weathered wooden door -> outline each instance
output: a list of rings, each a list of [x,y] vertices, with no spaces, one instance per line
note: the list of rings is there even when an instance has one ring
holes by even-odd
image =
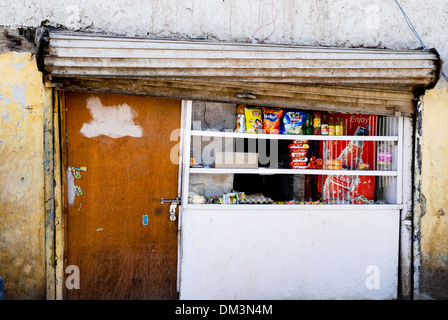
[[[181,109],[181,100],[109,94],[95,94],[75,92],[66,92],[65,124],[67,137],[66,168],[67,177],[66,188],[67,201],[66,216],[66,265],[78,267],[79,273],[79,288],[66,289],[66,299],[177,299],[177,223],[169,220],[169,204],[161,205],[161,198],[176,199],[178,189],[178,165],[173,157],[177,142],[170,139],[174,130],[180,129]]]

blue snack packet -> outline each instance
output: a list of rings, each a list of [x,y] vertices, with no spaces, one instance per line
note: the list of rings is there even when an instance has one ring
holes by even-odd
[[[299,110],[285,109],[283,118],[281,123],[280,132],[282,134],[290,134],[301,135],[305,133],[304,130],[305,121],[308,114],[308,111]]]

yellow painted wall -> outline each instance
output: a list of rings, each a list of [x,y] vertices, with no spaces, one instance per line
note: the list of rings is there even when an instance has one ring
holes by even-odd
[[[0,55],[0,275],[4,280],[4,299],[45,299],[45,246],[44,237],[45,233],[44,222],[44,191],[43,152],[42,75],[37,69],[34,57],[29,53],[6,52]]]
[[[426,209],[422,212],[420,237],[421,243],[421,285],[420,292],[423,297],[437,299],[448,299],[448,178],[448,88],[443,89],[434,89],[427,92],[424,98],[422,129],[422,193]],[[442,77],[439,81],[445,81]]]

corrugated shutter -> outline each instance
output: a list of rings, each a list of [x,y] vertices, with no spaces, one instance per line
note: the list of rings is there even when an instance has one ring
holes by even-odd
[[[436,52],[309,47],[194,41],[182,41],[103,36],[51,31],[46,44],[42,44],[43,70],[53,84],[68,90],[80,90],[162,96],[180,98],[279,106],[297,107],[383,114],[391,115],[398,111],[407,116],[414,113],[415,99],[423,90],[434,85],[438,78],[440,60]]]

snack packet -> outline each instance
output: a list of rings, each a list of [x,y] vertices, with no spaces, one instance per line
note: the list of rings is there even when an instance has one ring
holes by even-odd
[[[302,158],[306,157],[307,153],[307,150],[305,149],[299,149],[299,151],[297,152],[291,152],[290,154],[290,158]]]
[[[290,162],[290,168],[293,169],[307,169],[307,163],[305,162]]]
[[[290,161],[290,165],[299,165],[306,166],[307,164],[308,158],[304,157],[302,158],[292,158]]]
[[[246,107],[245,109],[246,131],[248,133],[261,133],[263,125],[262,122],[262,112],[261,108],[253,107]]]
[[[267,134],[279,134],[282,115],[283,115],[283,110],[279,109],[272,109],[264,107],[263,108],[263,128]]]
[[[280,134],[295,134],[299,135],[304,134],[304,126],[306,118],[308,113],[307,111],[295,110],[287,109],[289,110],[284,110],[284,115],[281,124]]]
[[[289,151],[296,149],[307,149],[309,148],[309,144],[307,143],[291,143],[293,144],[289,144],[288,147],[291,150]]]

